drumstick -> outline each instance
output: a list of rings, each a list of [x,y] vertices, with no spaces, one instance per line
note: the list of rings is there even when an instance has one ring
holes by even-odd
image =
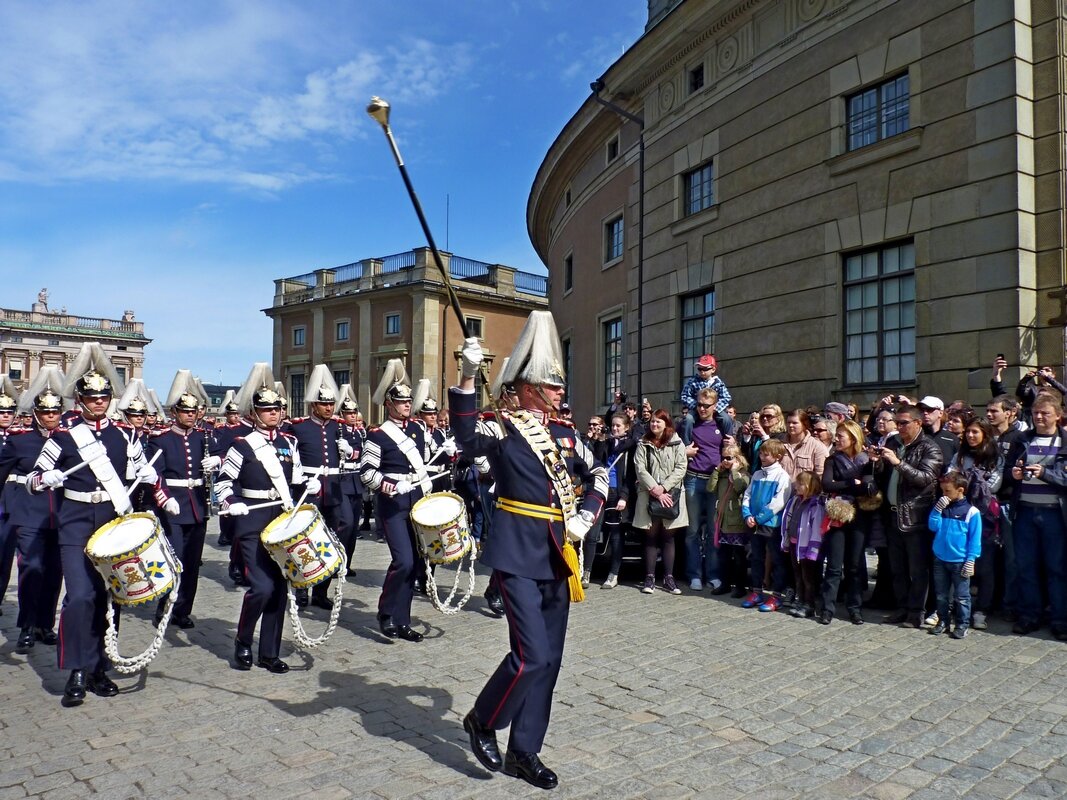
[[[62,474],[64,478],[70,475],[87,466],[88,466],[89,462],[87,461],[83,461],[63,472]]]
[[[305,481],[305,488],[299,500],[290,511],[291,513],[301,506],[309,493],[308,481]],[[327,464],[323,464],[320,468],[317,474],[312,477],[321,478],[327,468]]]
[[[152,465],[162,453],[161,449],[155,452],[152,457],[147,463],[146,466],[151,467]],[[135,481],[129,488],[126,493],[127,498],[129,498],[140,483],[140,481]]]
[[[282,499],[248,506],[249,511],[270,507],[282,505],[284,502]],[[231,512],[227,510],[220,510],[218,515],[229,515]]]

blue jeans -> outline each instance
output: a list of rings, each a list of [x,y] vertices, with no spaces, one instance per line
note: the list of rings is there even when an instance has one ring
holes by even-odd
[[[1051,613],[1051,626],[1057,630],[1067,630],[1067,551],[1064,544],[1065,527],[1059,506],[1020,505],[1017,509],[1012,532],[1016,570],[1017,608],[1020,621],[1039,623],[1043,606],[1039,574],[1043,570]]]
[[[971,616],[971,604],[970,579],[960,576],[964,562],[948,562],[933,558],[933,574],[939,619],[947,625],[949,620],[950,604],[955,613],[955,624],[958,629],[965,629],[970,626]]]
[[[685,542],[686,550],[686,580],[702,579],[706,583],[720,578],[718,551],[714,544],[714,529],[717,501],[717,494],[707,491],[707,478],[687,473],[684,482],[688,523]]]
[[[784,584],[783,554],[780,547],[780,533],[779,529],[760,526],[755,530],[750,538],[750,586],[755,591],[781,592]],[[772,564],[771,581],[769,586],[764,586],[764,576],[768,554]]]

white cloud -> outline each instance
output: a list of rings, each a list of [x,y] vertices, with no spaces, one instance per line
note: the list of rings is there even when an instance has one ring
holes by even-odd
[[[75,180],[161,179],[236,185],[267,193],[328,176],[333,149],[373,129],[362,108],[375,90],[401,101],[427,101],[448,90],[471,67],[469,48],[463,43],[440,44],[416,38],[378,48],[368,47],[348,32],[361,29],[355,20],[334,18],[324,7],[283,1],[211,3],[205,1],[166,5],[127,2],[7,3],[0,5],[0,92],[0,180],[45,184]],[[310,154],[323,165],[298,164]]]

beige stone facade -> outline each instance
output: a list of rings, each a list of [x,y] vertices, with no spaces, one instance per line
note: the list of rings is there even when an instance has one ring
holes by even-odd
[[[640,127],[590,99],[574,114],[545,157],[529,197],[528,226],[534,245],[550,270],[550,303],[571,353],[571,397],[581,413],[603,406],[610,383],[605,321],[622,319],[622,386],[637,390],[637,319],[642,321],[641,389],[653,403],[677,410],[677,392],[693,367],[688,354],[713,348],[740,410],[774,399],[787,406],[838,399],[865,403],[890,391],[985,403],[990,363],[999,352],[1012,364],[1009,385],[1022,365],[1064,363],[1065,27],[1061,2],[1031,0],[685,0],[677,4],[650,3],[659,18],[604,75],[601,97],[643,119],[645,196],[638,196]],[[605,225],[617,213],[625,214],[623,258],[606,260]],[[860,140],[864,97],[876,99],[872,143]],[[710,170],[711,202],[692,206],[688,192]],[[644,211],[644,264],[638,264],[638,219]],[[702,324],[714,330],[714,340],[693,339]],[[713,302],[713,314],[694,318],[694,307]]]
[[[274,306],[263,311],[274,321],[273,370],[289,392],[294,415],[302,413],[303,385],[315,364],[327,363],[340,383],[351,382],[368,422],[380,420],[380,409],[372,408],[370,399],[388,359],[400,357],[413,381],[430,378],[432,396],[442,403],[445,390],[459,379],[458,353],[464,339],[440,274],[427,247],[387,257],[369,259],[333,269],[321,269],[306,275],[275,280]],[[480,328],[480,336],[492,378],[511,349],[531,310],[547,308],[546,277],[443,253],[442,258],[467,319]]]
[[[47,303],[47,291],[43,289],[30,310],[0,309],[0,373],[11,377],[19,392],[27,387],[43,366],[57,366],[65,373],[85,341],[99,342],[124,380],[143,377],[144,349],[152,340],[145,337],[143,323],[135,320],[133,311],[126,310],[120,319],[84,317],[68,313],[65,307],[59,311],[50,310]]]

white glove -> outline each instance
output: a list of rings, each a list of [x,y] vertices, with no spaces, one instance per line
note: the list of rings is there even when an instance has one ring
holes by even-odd
[[[211,472],[218,468],[222,462],[221,456],[206,456],[201,462],[201,467],[204,472]]]
[[[394,493],[396,495],[403,495],[409,493],[413,490],[413,486],[411,482],[405,479],[401,479],[396,483]]]
[[[135,474],[136,482],[152,484],[158,482],[158,474],[152,466],[146,464],[138,468]]]
[[[960,574],[962,578],[969,578],[973,576],[975,572],[975,565],[973,561],[966,561],[963,566]]]
[[[446,456],[451,457],[455,455],[457,451],[457,446],[454,439],[447,439],[441,444],[441,449],[445,454]]]
[[[577,543],[583,541],[591,527],[591,523],[583,519],[579,516],[575,516],[568,521],[566,528],[567,535],[570,541]]]
[[[938,511],[942,511],[949,505],[950,501],[947,496],[940,496],[934,505],[934,509]]]
[[[306,482],[306,488],[309,494],[316,495],[321,491],[322,487],[321,481],[316,477],[309,477]]]
[[[232,516],[244,516],[249,514],[249,509],[248,505],[242,502],[234,502],[227,505],[227,512]]]
[[[483,353],[478,338],[474,337],[465,339],[464,344],[460,352],[462,375],[465,378],[471,378],[477,375],[483,360]]]
[[[352,455],[354,451],[351,445],[345,439],[339,439],[337,443],[340,454],[346,458],[348,458]]]
[[[174,498],[170,497],[163,503],[162,508],[164,512],[171,516],[177,516],[180,512],[179,502]]]
[[[48,488],[56,488],[62,485],[65,481],[65,477],[62,472],[63,471],[53,469],[44,472],[41,477],[42,483]]]

